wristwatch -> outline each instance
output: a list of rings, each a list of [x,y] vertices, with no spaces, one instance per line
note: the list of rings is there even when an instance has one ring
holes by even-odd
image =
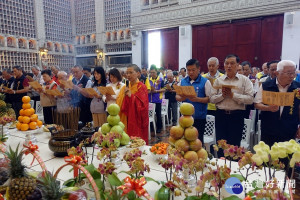
[[[14,94],[16,94],[16,91],[14,89]]]

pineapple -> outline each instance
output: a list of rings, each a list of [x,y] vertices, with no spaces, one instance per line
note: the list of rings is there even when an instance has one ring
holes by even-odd
[[[15,111],[11,108],[10,107],[7,111],[8,116],[15,116]]]
[[[45,172],[44,176],[37,180],[39,181],[38,186],[42,194],[42,199],[45,200],[60,200],[64,194],[60,187],[60,182],[56,180],[57,179],[48,172]]]
[[[22,164],[23,150],[19,151],[19,144],[14,152],[10,146],[9,145],[9,150],[6,154],[7,158],[10,160],[9,167],[10,182],[9,185],[9,199],[12,200],[26,200],[27,196],[31,195],[34,191],[36,187],[36,180],[33,178],[27,175],[25,168],[26,167]]]
[[[5,100],[5,95],[0,93],[0,107],[6,107],[6,104],[4,100]]]

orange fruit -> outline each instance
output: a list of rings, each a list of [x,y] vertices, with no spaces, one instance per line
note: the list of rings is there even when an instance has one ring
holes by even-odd
[[[28,103],[24,103],[22,106],[22,107],[25,111],[25,109],[30,109],[31,107],[32,106]]]
[[[38,118],[38,115],[37,114],[33,114],[32,116],[31,114],[30,121],[33,122],[37,122]]]
[[[37,123],[35,122],[30,122],[29,127],[32,131],[33,130],[37,128]]]
[[[27,124],[21,124],[21,131],[27,131],[29,129],[29,125]]]
[[[28,116],[24,116],[22,121],[24,124],[28,124],[30,122],[30,118]]]
[[[40,128],[43,124],[43,122],[39,120],[37,120],[37,124]]]
[[[33,108],[29,108],[30,112],[31,110],[31,114],[32,116],[35,112],[35,109]]]
[[[24,109],[24,116],[29,116],[27,117],[31,116],[31,110],[30,109],[26,109],[25,111]]]
[[[24,109],[21,109],[19,112],[20,115],[23,116],[24,116]]]
[[[21,130],[21,125],[22,125],[19,121],[16,125],[16,128],[19,130]]]
[[[21,124],[23,121],[23,116],[19,116],[18,119],[18,120]]]
[[[22,97],[22,102],[25,103],[29,103],[31,99],[30,98],[29,96],[26,96]]]

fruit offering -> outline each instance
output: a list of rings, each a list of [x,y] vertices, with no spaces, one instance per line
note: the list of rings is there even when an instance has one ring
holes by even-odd
[[[142,139],[138,137],[131,137],[131,144],[127,146],[129,147],[127,148],[136,148],[146,145],[146,142]]]
[[[16,127],[17,129],[22,131],[33,130],[37,128],[42,126],[42,121],[38,120],[38,116],[39,115],[35,114],[35,110],[32,108],[31,107],[30,100],[31,100],[29,96],[24,96],[22,99],[23,104],[19,114],[21,115],[18,118],[18,122],[16,125]]]
[[[167,154],[167,149],[169,145],[170,144],[161,142],[159,143],[158,143],[152,146],[150,150],[152,153],[157,154]]]
[[[12,122],[16,120],[16,116],[14,110],[12,109],[10,104],[6,104],[4,100],[5,99],[5,95],[4,94],[0,94],[0,124],[5,125],[7,123],[8,123]]]
[[[187,160],[190,161],[195,161],[199,159],[200,158],[205,159],[207,158],[207,154],[206,150],[202,148],[202,143],[198,138],[198,131],[195,127],[191,126],[194,124],[194,118],[191,116],[193,115],[195,110],[193,105],[189,103],[182,103],[180,107],[180,112],[182,115],[179,119],[179,125],[171,127],[170,132],[169,143],[179,151],[182,152],[183,157]]]
[[[104,123],[99,130],[100,133],[104,135],[106,135],[109,133],[114,133],[119,134],[121,135],[120,139],[114,139],[114,143],[117,147],[120,145],[124,146],[125,145],[129,144],[130,140],[130,138],[126,133],[124,130],[125,126],[120,120],[119,114],[120,110],[120,107],[116,104],[110,104],[107,109],[109,115],[107,118],[107,122],[109,123]],[[108,141],[101,144],[105,146],[106,145],[110,143]]]

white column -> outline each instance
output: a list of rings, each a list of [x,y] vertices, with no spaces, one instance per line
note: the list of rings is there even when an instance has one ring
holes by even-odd
[[[104,1],[95,0],[95,12],[96,30],[96,45],[97,43],[100,49],[101,47],[104,51],[104,53],[102,63],[103,68],[106,69],[107,63],[106,65],[105,58],[105,26],[104,9]]]
[[[298,11],[285,13],[284,18],[283,32],[282,49],[282,57],[281,55],[282,60],[286,60],[286,59],[294,61],[297,65],[297,66],[299,70],[300,60],[300,14],[300,10]]]
[[[34,7],[35,19],[36,33],[37,43],[38,49],[44,45],[46,37],[45,29],[45,25],[44,12],[43,0],[34,0]]]
[[[43,0],[34,0],[34,7],[35,19],[36,33],[37,45],[37,49],[38,51],[40,47],[44,47],[45,41],[46,39],[45,26],[44,11]],[[47,65],[47,61],[43,63],[39,53],[39,56],[38,63],[41,68],[43,64]]]
[[[192,58],[192,26],[190,25],[185,25],[183,26],[179,26],[179,68],[178,70],[183,67],[185,67],[186,62],[190,59]]]
[[[139,31],[134,31],[134,34],[132,34],[132,63],[135,64],[141,68],[142,66],[142,33]]]

